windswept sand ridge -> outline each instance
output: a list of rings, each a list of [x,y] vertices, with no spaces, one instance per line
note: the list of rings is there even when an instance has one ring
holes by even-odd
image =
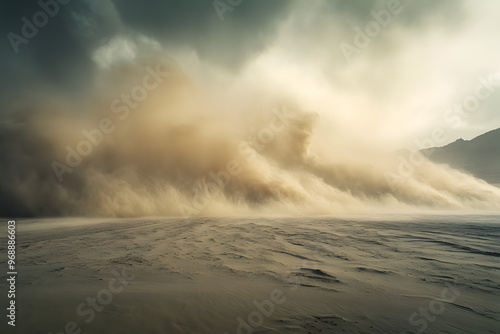
[[[224,219],[208,218],[186,219],[102,220],[76,221],[73,226],[70,220],[27,220],[18,222],[19,250],[19,333],[29,333],[34,327],[44,333],[60,331],[67,321],[74,320],[88,333],[237,333],[238,317],[245,319],[256,309],[253,302],[267,300],[274,289],[281,290],[286,298],[260,326],[254,328],[255,333],[317,333],[321,331],[355,333],[398,333],[420,328],[409,324],[410,315],[439,297],[446,284],[456,285],[460,295],[453,302],[445,303],[445,312],[428,324],[428,332],[479,333],[494,333],[500,323],[500,266],[498,261],[500,230],[497,217],[428,216],[381,220],[314,218],[266,218]],[[105,287],[113,269],[135,276],[132,282],[89,325],[74,311],[79,304]],[[47,298],[54,302],[47,306]]]

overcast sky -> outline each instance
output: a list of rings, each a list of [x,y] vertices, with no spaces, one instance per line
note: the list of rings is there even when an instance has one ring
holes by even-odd
[[[37,1],[3,0],[0,9],[0,27],[3,34],[0,57],[1,97],[2,111],[15,109],[28,97],[49,89],[70,96],[84,96],[99,68],[122,58],[132,57],[143,48],[162,49],[181,65],[182,69],[208,90],[239,87],[263,90],[291,96],[305,109],[316,111],[321,116],[320,129],[334,136],[355,137],[362,142],[375,142],[391,148],[404,147],[416,149],[415,140],[428,139],[434,129],[443,128],[447,138],[442,145],[461,137],[468,139],[500,126],[500,86],[494,84],[500,81],[500,37],[499,2],[494,0],[403,0],[398,4],[391,1],[327,0],[244,0],[233,6],[226,1],[190,0],[165,1],[155,0],[73,0],[62,6],[33,37],[21,40],[13,35],[23,37],[23,16],[33,23],[33,17],[41,8]],[[469,103],[471,111],[460,113],[446,110],[462,103]],[[358,31],[367,31],[373,36],[361,46]],[[493,82],[489,87],[480,88],[482,80]],[[378,13],[380,23],[376,23],[373,12]],[[478,91],[481,98],[473,98]]]

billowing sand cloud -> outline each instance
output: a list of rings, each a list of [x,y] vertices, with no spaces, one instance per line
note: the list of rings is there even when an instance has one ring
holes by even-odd
[[[85,215],[92,216],[197,215],[213,215],[315,213],[319,214],[397,210],[414,208],[465,209],[498,209],[500,190],[468,175],[424,160],[413,166],[411,173],[404,169],[403,158],[368,155],[354,159],[341,152],[318,149],[311,144],[316,121],[320,121],[318,114],[299,110],[292,100],[272,104],[267,108],[233,106],[238,112],[221,107],[206,94],[171,60],[161,53],[149,53],[101,70],[95,91],[82,112],[56,97],[31,111],[11,113],[1,122],[2,144],[0,152],[5,161],[1,167],[1,210],[4,215],[27,216]]]

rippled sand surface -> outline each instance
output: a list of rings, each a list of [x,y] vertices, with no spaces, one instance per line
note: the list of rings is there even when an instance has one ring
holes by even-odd
[[[101,219],[51,219],[18,221],[18,314],[16,332],[21,333],[100,333],[428,333],[500,333],[500,224],[498,216],[388,216],[372,218],[238,218],[138,219],[105,220]],[[116,273],[125,273],[131,281],[119,292],[115,292],[110,302],[94,313],[94,317],[78,315],[77,308],[89,298],[103,297]],[[91,308],[85,304],[80,311]]]

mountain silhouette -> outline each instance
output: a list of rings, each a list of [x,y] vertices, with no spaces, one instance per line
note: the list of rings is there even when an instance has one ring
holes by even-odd
[[[491,184],[500,185],[500,129],[496,129],[470,140],[459,139],[454,142],[442,147],[429,148],[420,151],[432,161],[443,164],[447,164],[452,167],[469,173],[486,181]]]

